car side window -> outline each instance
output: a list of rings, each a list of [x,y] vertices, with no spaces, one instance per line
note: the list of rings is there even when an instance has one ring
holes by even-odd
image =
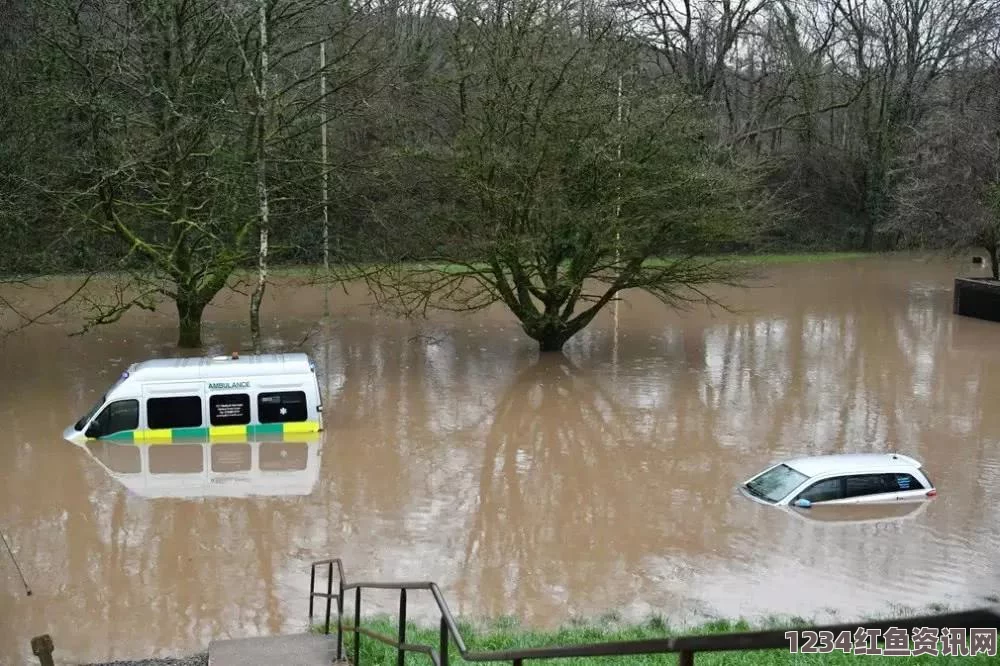
[[[839,477],[820,481],[813,484],[800,494],[796,499],[805,499],[812,503],[836,500],[844,498],[844,489],[843,478]]]
[[[892,491],[898,491],[902,492],[914,490],[925,490],[924,485],[912,475],[907,473],[894,473],[884,475]]]
[[[846,491],[845,496],[849,498],[854,497],[896,492],[898,488],[891,474],[864,474],[849,476],[846,480]]]
[[[94,421],[92,426],[95,430],[98,437],[104,437],[120,432],[138,429],[139,421],[139,400],[130,399],[116,401],[109,404]]]

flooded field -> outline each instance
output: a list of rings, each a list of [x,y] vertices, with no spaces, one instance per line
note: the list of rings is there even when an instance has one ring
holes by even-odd
[[[308,351],[318,365],[325,397],[326,432],[313,440],[180,448],[95,445],[84,449],[61,440],[61,431],[85,412],[130,362],[177,354],[172,309],[132,316],[82,337],[67,337],[76,322],[37,327],[11,337],[0,348],[0,523],[35,593],[26,598],[9,557],[0,551],[0,665],[31,663],[29,638],[51,632],[61,658],[81,661],[181,653],[203,649],[210,639],[302,631],[307,624],[308,562],[341,555],[353,579],[435,579],[456,612],[468,616],[514,615],[540,626],[615,610],[627,618],[659,613],[673,624],[713,616],[795,615],[844,619],[936,605],[979,606],[1000,595],[1000,406],[1000,325],[951,315],[951,278],[979,267],[898,259],[856,261],[770,267],[763,287],[724,294],[741,311],[674,313],[641,293],[605,313],[567,346],[565,357],[539,359],[534,345],[503,310],[410,323],[373,315],[362,292],[331,291],[327,318],[320,287],[272,289],[265,304],[269,350]],[[881,515],[855,508],[842,515],[781,511],[742,499],[733,486],[774,459],[804,453],[902,451],[923,461],[940,494],[930,503]],[[245,297],[228,293],[209,312],[205,332],[211,354],[248,346]],[[396,600],[389,596],[366,599],[366,611],[392,610]],[[53,298],[44,291],[21,298]]]

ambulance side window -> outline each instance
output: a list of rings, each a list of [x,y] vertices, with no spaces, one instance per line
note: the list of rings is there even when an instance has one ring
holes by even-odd
[[[270,423],[297,422],[306,421],[308,417],[305,392],[301,391],[262,393],[258,395],[258,417],[261,424]]]
[[[199,396],[181,396],[165,398],[152,398],[147,400],[147,421],[149,429],[166,429],[192,427],[200,427],[202,423],[202,415],[201,400]]]
[[[98,437],[106,437],[119,432],[135,430],[139,424],[139,404],[137,399],[115,401],[109,404],[93,422],[87,432],[87,436]]]
[[[246,394],[218,394],[210,396],[210,422],[213,426],[236,425],[245,425],[250,423],[250,397]]]

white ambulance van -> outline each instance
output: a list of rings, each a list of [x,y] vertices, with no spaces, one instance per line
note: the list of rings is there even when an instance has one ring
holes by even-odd
[[[63,432],[67,440],[79,444],[91,440],[105,440],[122,443],[155,444],[186,440],[204,441],[219,438],[253,441],[288,434],[314,433],[322,430],[322,402],[314,363],[303,353],[240,356],[236,352],[230,356],[149,360],[131,365],[88,413]]]

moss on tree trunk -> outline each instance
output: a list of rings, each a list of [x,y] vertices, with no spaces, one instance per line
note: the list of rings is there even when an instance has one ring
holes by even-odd
[[[203,313],[207,303],[194,298],[183,298],[178,296],[176,303],[179,320],[179,326],[178,347],[183,348],[198,348],[202,347],[201,334],[201,329]]]

